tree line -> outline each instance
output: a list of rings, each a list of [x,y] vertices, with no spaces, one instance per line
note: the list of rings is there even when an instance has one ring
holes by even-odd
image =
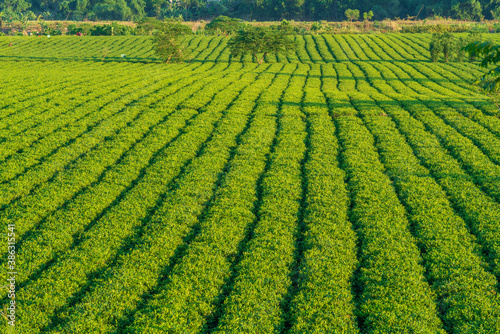
[[[462,20],[500,19],[500,0],[339,0],[185,0],[0,0],[0,19],[7,20],[31,12],[35,15],[44,15],[44,19],[61,20],[136,20],[146,17],[155,17],[159,19],[181,17],[185,20],[209,19],[219,15],[225,15],[252,21],[303,20],[311,21],[318,20],[340,21],[352,20],[352,16],[346,15],[346,11],[372,12],[375,20],[413,18],[423,19],[430,17],[449,17]]]

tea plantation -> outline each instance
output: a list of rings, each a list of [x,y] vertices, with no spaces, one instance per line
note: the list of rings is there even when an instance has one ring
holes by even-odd
[[[383,35],[297,35],[298,51],[288,56],[268,56],[262,65],[230,55],[225,36],[192,36],[185,42],[192,51],[190,62],[166,65],[156,58],[149,37],[0,37],[0,224],[6,240],[9,226],[16,226],[16,333],[479,333],[500,333],[500,111],[469,83],[486,71],[471,63],[431,63],[428,50],[430,34],[387,34]],[[6,242],[0,249],[3,266],[0,278],[8,282],[8,251]],[[0,297],[2,306],[10,302],[5,288]]]

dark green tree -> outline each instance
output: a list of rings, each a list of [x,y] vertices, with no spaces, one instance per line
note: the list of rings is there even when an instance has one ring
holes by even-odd
[[[481,61],[480,66],[487,69],[490,65],[495,65],[500,63],[500,45],[494,43],[490,41],[485,42],[477,41],[467,45],[464,50],[469,53],[470,57],[482,57]],[[487,92],[497,92],[500,87],[500,66],[495,66],[487,72],[482,76],[478,78],[477,83],[481,85]]]
[[[437,62],[441,53],[443,54],[444,61],[447,62],[451,60],[452,56],[456,50],[456,42],[455,37],[451,34],[447,32],[443,33],[433,33],[432,38],[430,45],[430,50],[431,58],[433,62]]]
[[[440,38],[440,34],[434,34],[433,33],[432,38],[429,48],[430,46],[430,53],[431,59],[434,63],[439,61],[440,54],[441,54],[443,50],[443,46],[442,41]]]
[[[481,33],[472,31],[471,33],[470,31],[467,37],[467,43],[469,46],[469,44],[482,42],[483,38]],[[476,56],[472,54],[469,54],[469,61],[472,62],[476,60]],[[464,47],[464,51],[465,53],[465,49]]]
[[[478,0],[465,0],[467,1],[462,1],[455,4],[452,8],[452,13],[454,17],[461,20],[474,21],[479,21],[483,19],[482,9],[481,4]]]
[[[486,15],[487,20],[488,19],[492,19],[491,18],[496,20],[500,19],[500,0],[490,0],[490,2],[485,5],[483,4],[484,11],[483,9],[483,11]]]
[[[456,61],[459,62],[463,62],[465,58],[466,54],[465,50],[465,46],[468,44],[467,39],[466,37],[459,37],[459,38],[455,40],[455,44],[454,47],[456,51]]]
[[[450,59],[454,50],[455,46],[455,39],[453,35],[447,32],[446,32],[441,35],[442,40],[443,48],[444,61],[446,62],[450,61]]]
[[[232,56],[243,56],[251,53],[260,65],[267,54],[286,54],[297,49],[295,42],[284,33],[282,31],[263,27],[248,27],[247,29],[239,31],[228,43]]]
[[[146,3],[142,0],[102,0],[97,2],[92,9],[93,14],[98,18],[110,20],[131,20],[143,17],[145,14],[144,8]]]

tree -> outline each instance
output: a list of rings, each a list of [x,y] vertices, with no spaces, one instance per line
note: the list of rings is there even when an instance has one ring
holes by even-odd
[[[431,58],[433,62],[437,62],[439,60],[439,56],[441,52],[443,53],[444,61],[447,62],[450,60],[453,52],[456,48],[456,43],[455,38],[451,33],[446,32],[444,33],[435,33],[432,35],[432,39],[430,44],[430,48]]]
[[[259,65],[263,62],[266,55],[271,54],[277,55],[278,53],[286,54],[296,49],[296,45],[294,41],[289,38],[286,34],[279,30],[274,30],[263,27],[248,27],[247,29],[241,30],[228,42],[232,56],[243,56],[247,54],[252,54],[257,60]]]
[[[16,16],[27,10],[27,9],[31,7],[31,1],[21,0],[0,0],[0,10],[6,14],[12,16]]]
[[[467,39],[467,44],[475,43],[478,42],[482,42],[482,40],[483,38],[481,33],[477,32],[471,31],[468,36]],[[469,54],[469,61],[472,62],[476,60],[476,56],[471,54]],[[464,47],[464,53],[465,51],[466,47],[465,49]]]
[[[4,28],[3,27],[3,19],[8,17],[8,16],[5,12],[1,11],[0,12],[0,29]]]
[[[281,5],[274,8],[278,9],[277,10],[277,14],[282,18],[283,17],[295,17],[302,12],[303,6],[305,1],[303,0],[283,0],[279,1],[276,1]]]
[[[442,34],[443,53],[444,57],[444,61],[447,62],[449,61],[452,53],[453,52],[455,43],[453,35],[447,32],[446,32]]]
[[[462,62],[466,56],[465,47],[468,44],[467,39],[468,38],[463,37],[459,37],[459,38],[455,40],[455,44],[454,47],[456,51],[456,61],[458,62]]]
[[[133,13],[125,0],[105,0],[97,2],[95,6],[93,7],[93,11],[97,17],[113,20],[127,20],[133,18]]]
[[[20,13],[18,17],[21,24],[22,31],[25,32],[28,26],[29,21],[35,19],[36,17],[34,13],[30,11],[28,11],[24,13]]]
[[[483,12],[487,13],[489,19],[494,18],[492,19],[499,20],[500,18],[500,0],[489,0],[491,1],[487,4],[485,6],[483,2],[484,7],[484,11]],[[491,15],[491,16],[489,15],[490,13]]]
[[[289,21],[285,20],[283,20],[276,28],[284,34],[285,34],[289,35],[293,33],[293,29]]]
[[[469,53],[470,57],[483,57],[480,64],[481,67],[486,68],[490,65],[497,65],[500,61],[500,45],[495,44],[490,41],[485,42],[477,41],[469,44],[465,47],[465,51]],[[497,92],[500,87],[500,66],[496,66],[480,77],[478,79],[476,82],[482,86],[487,92]]]
[[[479,21],[483,19],[481,4],[478,0],[467,0],[458,3],[452,7],[452,12],[455,18],[462,20],[475,21]]]
[[[216,31],[218,30],[224,33],[232,34],[239,30],[244,28],[245,24],[241,20],[221,15],[217,17],[205,26],[205,31]]]
[[[181,43],[184,36],[192,34],[191,28],[175,20],[171,20],[161,25],[159,31],[155,34],[153,39],[154,49],[157,55],[159,55],[166,63],[173,62],[181,62],[187,57],[187,52]]]
[[[441,39],[439,38],[438,34],[434,34],[433,33],[432,38],[430,45],[430,50],[431,60],[434,62],[438,62],[440,54],[441,53],[443,48]]]
[[[345,12],[345,14],[346,18],[350,20],[352,22],[354,20],[358,20],[359,18],[360,13],[359,10],[355,9],[356,10],[348,9]]]
[[[142,19],[135,22],[137,24],[136,28],[136,32],[140,34],[147,35],[149,35],[157,31],[161,31],[163,23],[155,18],[151,17],[145,17],[147,18],[142,18]]]
[[[374,15],[372,11],[370,10],[369,12],[365,12],[363,13],[363,17],[364,21],[368,21],[372,19]]]
[[[498,7],[496,7],[492,10],[490,12],[492,16],[495,20],[499,20],[500,18],[500,6]]]

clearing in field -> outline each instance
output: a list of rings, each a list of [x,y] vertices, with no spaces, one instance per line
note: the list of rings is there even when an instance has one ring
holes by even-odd
[[[267,56],[262,66],[229,54],[226,37],[193,37],[188,40],[194,58],[190,63],[163,65],[153,54],[150,38],[140,37],[0,38],[0,121],[0,220],[2,232],[15,225],[16,328],[19,333],[500,333],[500,112],[468,83],[485,71],[471,63],[432,63],[428,57],[429,34],[388,34],[384,35],[297,35],[298,51],[288,56]],[[1,246],[3,282],[9,278],[7,246]],[[2,306],[10,301],[5,290]]]

